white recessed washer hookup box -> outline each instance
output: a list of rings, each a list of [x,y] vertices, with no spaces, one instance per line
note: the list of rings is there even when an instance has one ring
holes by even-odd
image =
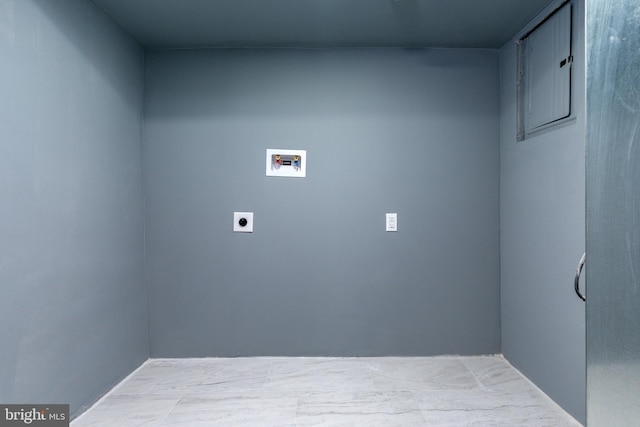
[[[292,177],[306,177],[306,150],[266,149],[266,175],[269,176]]]

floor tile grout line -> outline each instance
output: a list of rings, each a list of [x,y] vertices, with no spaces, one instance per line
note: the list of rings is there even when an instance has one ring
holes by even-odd
[[[184,397],[184,392],[176,401],[172,407],[159,419],[154,423],[156,426],[160,426],[165,419],[173,412],[180,402]]]
[[[377,392],[378,390],[377,385],[376,387],[374,376],[372,367],[370,359],[366,361],[368,372],[369,370],[369,375],[371,382],[373,391]]]
[[[427,417],[425,417],[425,412],[429,412],[424,410],[420,407],[420,403],[417,395],[418,391],[410,391],[413,397],[416,407],[420,413],[420,415],[425,426],[427,426]]]
[[[473,377],[478,385],[482,391],[487,392],[491,391],[489,388],[485,386],[473,370],[468,366],[463,357],[462,358],[461,356],[460,361],[462,364]]]
[[[275,361],[273,360],[271,361],[270,362],[269,367],[266,374],[263,384],[263,388],[266,388],[268,384],[266,383],[270,380],[271,374],[271,373],[275,364]]]

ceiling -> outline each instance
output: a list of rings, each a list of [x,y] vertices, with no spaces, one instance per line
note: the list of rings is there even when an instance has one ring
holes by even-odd
[[[551,0],[91,0],[145,48],[258,47],[435,47],[500,48],[544,8]]]

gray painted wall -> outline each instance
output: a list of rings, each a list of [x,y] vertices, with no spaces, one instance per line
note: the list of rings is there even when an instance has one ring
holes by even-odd
[[[266,355],[312,356],[475,354],[500,353],[499,260],[499,194],[498,57],[496,51],[369,49],[321,50],[228,50],[148,52],[146,59],[144,157],[150,344],[151,357]],[[308,156],[307,179],[265,177],[266,148],[307,149]],[[233,234],[232,211],[255,211],[254,234]],[[385,233],[384,213],[398,211],[398,233]]]
[[[506,358],[551,397],[581,422],[585,421],[585,306],[572,290],[576,266],[585,246],[585,194],[584,5],[579,1],[574,12],[574,21],[577,28],[574,34],[573,107],[575,118],[564,125],[521,142],[516,142],[516,43],[509,43],[502,50],[500,58],[501,88],[501,195],[501,274],[502,350]]]
[[[0,5],[0,120],[0,325],[0,403],[71,403],[71,413],[78,412],[147,359],[146,310],[143,274],[143,215],[141,161],[141,132],[143,51],[85,0],[1,0]]]

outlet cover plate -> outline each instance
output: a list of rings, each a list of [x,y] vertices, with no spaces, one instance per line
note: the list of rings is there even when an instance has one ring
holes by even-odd
[[[306,165],[307,155],[306,150],[269,149],[266,149],[266,175],[269,176],[292,177],[302,178],[306,177]]]
[[[397,213],[386,213],[386,231],[389,232],[397,232]]]
[[[233,219],[233,232],[249,233],[253,233],[253,212],[234,212]],[[247,223],[240,221],[244,219]],[[241,222],[245,223],[241,226]]]

